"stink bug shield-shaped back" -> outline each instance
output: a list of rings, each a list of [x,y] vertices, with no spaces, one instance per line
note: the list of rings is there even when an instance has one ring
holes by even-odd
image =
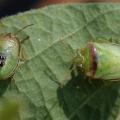
[[[111,81],[118,81],[120,78],[120,46],[112,43],[106,42],[100,42],[102,43],[94,42],[88,42],[86,46],[78,51],[80,55],[80,56],[76,57],[79,59],[76,64],[76,62],[74,62],[75,65],[79,67],[79,65],[84,72],[85,76],[89,77],[91,79],[99,79]]]
[[[3,80],[8,78],[13,74],[15,69],[16,69],[19,59],[20,49],[20,45],[19,41],[14,35],[10,34],[5,34],[7,35],[0,35],[0,80]]]
[[[23,27],[23,28],[16,32],[16,34],[10,34],[12,33],[5,34],[1,34],[0,37],[0,80],[5,80],[12,77],[13,76],[16,69],[19,63],[20,57],[21,48],[20,45],[21,44],[20,41],[16,35],[22,30],[31,25],[26,25],[28,26]],[[32,25],[34,24],[30,24]]]

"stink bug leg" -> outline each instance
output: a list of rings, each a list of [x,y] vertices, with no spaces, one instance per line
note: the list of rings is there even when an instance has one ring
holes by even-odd
[[[76,69],[76,67],[82,68],[82,64],[84,61],[84,57],[81,55],[80,50],[81,49],[77,49],[74,57],[72,61],[73,67],[74,65]],[[84,51],[84,49],[81,50]]]
[[[79,49],[77,49],[74,57],[71,62],[71,68],[70,66],[71,72],[72,70],[75,74],[77,69],[82,70],[82,63],[84,62],[84,58],[81,54]]]
[[[24,49],[23,49],[22,45],[25,41],[29,39],[29,36],[26,37],[20,41],[19,40],[20,44],[20,49],[19,58],[19,62],[18,67],[23,64],[26,60],[26,56],[27,56],[25,53]],[[18,35],[21,31],[22,33],[22,29],[23,30],[35,24],[30,24],[23,27],[23,28],[17,31],[14,35]]]
[[[25,60],[26,62],[26,56],[27,56],[22,46],[21,45],[20,51],[20,54],[19,59],[20,65],[24,63]],[[20,42],[21,44],[22,45],[25,41],[29,39],[29,36],[28,36],[25,38]]]

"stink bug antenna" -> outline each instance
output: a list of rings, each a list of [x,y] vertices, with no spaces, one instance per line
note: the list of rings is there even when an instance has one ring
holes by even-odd
[[[17,31],[14,35],[16,35],[22,31],[23,30],[30,26],[34,25],[35,24],[30,24],[23,27],[23,28]]]

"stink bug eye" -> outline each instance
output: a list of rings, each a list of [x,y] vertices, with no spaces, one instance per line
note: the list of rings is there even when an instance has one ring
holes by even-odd
[[[21,45],[21,43],[17,36],[16,35],[21,32],[21,31],[29,26],[33,25],[34,24],[29,24],[31,25],[28,25],[24,27],[18,31],[14,34],[10,33],[6,34],[1,34],[0,37],[0,80],[5,80],[12,77],[13,76],[16,69],[19,63],[20,57],[21,47],[20,43]]]

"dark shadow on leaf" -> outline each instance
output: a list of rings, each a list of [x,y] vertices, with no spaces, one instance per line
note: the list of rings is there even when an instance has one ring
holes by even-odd
[[[73,74],[72,73],[72,78],[69,83],[66,84],[63,88],[59,88],[57,92],[58,92],[58,97],[60,106],[63,108],[64,112],[68,118],[70,120],[106,120],[111,114],[117,98],[118,98],[120,89],[120,82],[115,82],[111,83],[109,82],[106,84],[100,80],[94,80],[90,82],[89,81],[89,80],[84,78],[82,73],[76,76]]]
[[[11,80],[7,79],[9,80],[0,80],[0,96],[2,96],[8,87],[11,82]]]

